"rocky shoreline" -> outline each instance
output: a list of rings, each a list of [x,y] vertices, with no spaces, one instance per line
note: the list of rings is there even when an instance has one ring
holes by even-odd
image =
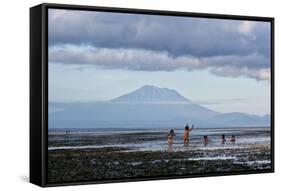
[[[270,145],[264,144],[262,145],[252,145],[249,147],[240,148],[203,150],[201,149],[188,149],[181,151],[171,151],[167,150],[159,151],[137,151],[132,148],[111,147],[103,148],[74,149],[48,150],[48,182],[51,183],[93,180],[128,178],[140,178],[160,176],[185,175],[226,172],[248,171],[262,169],[271,169],[271,152]]]

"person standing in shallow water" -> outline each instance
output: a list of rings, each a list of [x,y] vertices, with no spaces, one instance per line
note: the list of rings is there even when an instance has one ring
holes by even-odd
[[[173,139],[174,141],[175,134],[173,129],[171,129],[169,134],[168,135],[168,144],[171,145],[173,144]]]
[[[208,136],[206,134],[203,138],[203,143],[205,147],[209,142]]]
[[[226,141],[225,136],[223,133],[221,136],[221,143],[224,144],[225,144]]]
[[[188,144],[189,142],[189,134],[193,129],[194,128],[193,123],[191,128],[189,128],[188,123],[185,127],[184,134],[184,144]]]
[[[235,135],[232,135],[230,139],[230,142],[234,144],[235,142]]]

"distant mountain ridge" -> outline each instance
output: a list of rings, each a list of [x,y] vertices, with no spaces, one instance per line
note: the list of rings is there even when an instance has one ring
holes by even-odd
[[[268,126],[270,123],[270,116],[259,116],[236,112],[232,113],[220,113],[209,109],[191,101],[180,94],[176,91],[171,89],[152,86],[144,86],[130,93],[122,95],[109,101],[93,103],[75,103],[71,104],[55,103],[49,103],[49,124],[50,128],[159,128],[182,127],[188,122],[200,127],[221,127]]]
[[[161,88],[149,85],[146,85],[130,93],[121,96],[111,100],[111,101],[116,102],[190,102],[190,100],[189,100],[174,90],[166,88]]]

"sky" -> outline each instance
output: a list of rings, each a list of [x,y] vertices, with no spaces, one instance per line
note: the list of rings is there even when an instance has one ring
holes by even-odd
[[[266,22],[185,17],[116,13],[54,9],[49,9],[48,17],[49,45],[49,102],[84,102],[107,101],[135,90],[145,85],[151,85],[173,89],[189,99],[204,106],[219,112],[242,112],[261,115],[270,114],[270,23]]]

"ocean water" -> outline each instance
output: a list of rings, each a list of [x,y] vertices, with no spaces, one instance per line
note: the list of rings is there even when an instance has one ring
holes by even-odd
[[[270,136],[271,132],[269,127],[246,127],[242,128],[195,128],[190,134],[190,142],[187,146],[183,144],[183,129],[174,129],[176,135],[172,146],[167,145],[167,134],[169,133],[169,129],[159,129],[154,128],[148,129],[80,129],[49,129],[49,142],[48,150],[71,149],[103,148],[110,147],[128,148],[123,152],[142,151],[163,151],[167,150],[180,151],[184,151],[188,149],[213,150],[222,149],[243,148],[260,145],[270,145],[271,140]],[[207,135],[209,140],[208,144],[203,144],[203,136]],[[226,142],[222,145],[221,138],[221,134],[225,134]],[[230,142],[231,135],[235,135],[236,139],[235,143]]]

